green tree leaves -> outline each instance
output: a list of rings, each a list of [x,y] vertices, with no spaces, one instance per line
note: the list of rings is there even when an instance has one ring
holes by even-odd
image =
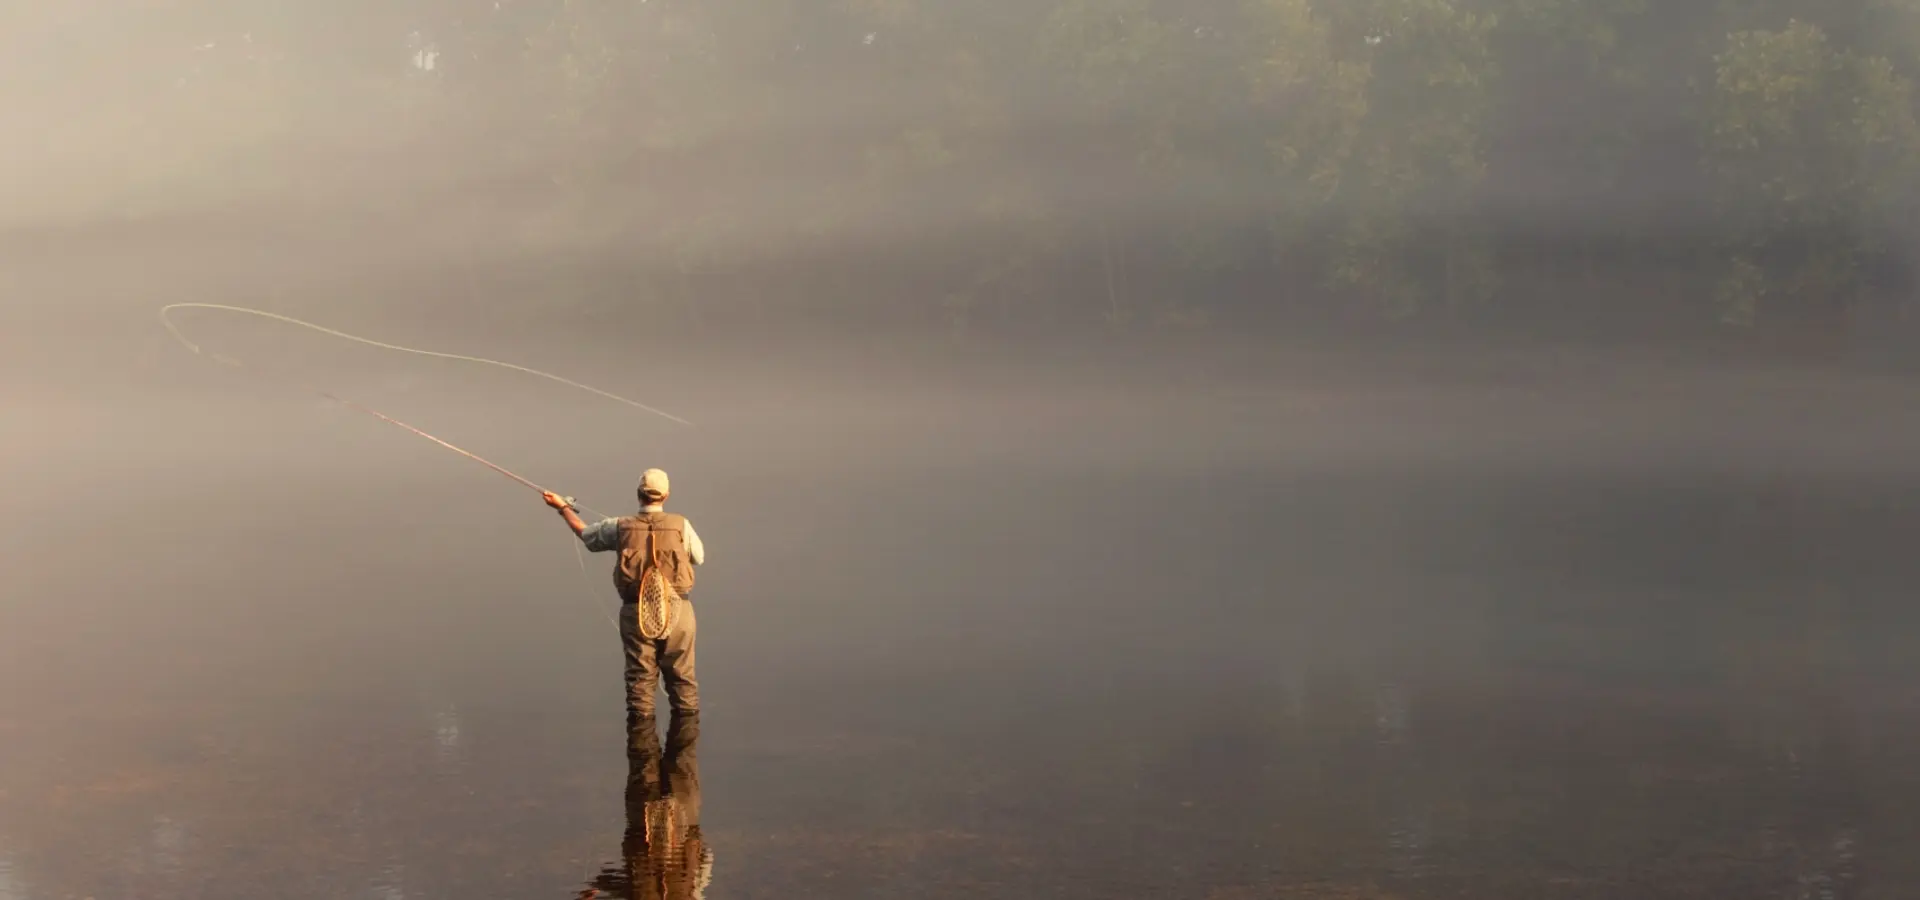
[[[528,254],[572,253],[647,270],[633,291],[699,307],[712,295],[860,297],[910,318],[957,328],[1051,317],[1083,323],[1201,323],[1283,306],[1378,319],[1499,315],[1573,282],[1605,294],[1611,269],[1684,262],[1707,275],[1682,298],[1657,300],[1673,318],[1787,326],[1836,317],[1908,230],[1920,143],[1911,80],[1920,57],[1920,2],[1908,0],[1740,0],[1658,5],[1648,0],[562,0],[344,0],[323,15],[296,6],[203,1],[143,9],[138,28],[72,12],[57,20],[140,79],[75,72],[71,81],[138,99],[44,131],[47,146],[118,145],[92,155],[101,196],[152,208],[181,197],[332,200],[355,159],[411,185],[437,177],[456,195],[464,182],[477,219],[501,181],[519,184],[510,226]],[[1526,270],[1530,287],[1507,290],[1511,273]]]
[[[1901,203],[1909,202],[1920,157],[1920,123],[1915,123],[1911,82],[1895,72],[1891,61],[1836,47],[1822,29],[1796,20],[1778,31],[1742,31],[1729,35],[1719,55],[1708,117],[1703,124],[1708,167],[1716,180],[1725,243],[1733,263],[1720,292],[1723,309],[1738,309],[1736,320],[1760,323],[1770,318],[1831,322],[1857,289],[1861,257],[1878,249],[1872,237]]]

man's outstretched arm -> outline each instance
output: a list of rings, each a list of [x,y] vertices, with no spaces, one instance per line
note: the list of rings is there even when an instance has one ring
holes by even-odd
[[[559,511],[563,519],[577,536],[582,535],[588,528],[564,498],[551,492],[543,492],[543,500],[551,507]]]
[[[601,552],[613,549],[618,530],[617,520],[607,519],[590,526],[584,523],[565,499],[550,492],[544,492],[543,498],[549,506],[559,511],[570,529],[580,538],[587,549],[592,552]]]

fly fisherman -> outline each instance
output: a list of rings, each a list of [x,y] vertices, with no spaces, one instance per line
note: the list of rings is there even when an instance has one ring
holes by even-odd
[[[696,618],[690,598],[696,566],[704,564],[704,543],[684,516],[663,511],[671,490],[667,474],[658,468],[644,471],[638,490],[641,510],[633,516],[604,519],[590,526],[582,522],[566,498],[546,491],[544,501],[557,510],[590,552],[617,552],[613,578],[622,602],[619,625],[624,647],[629,729],[652,728],[656,688],[663,676],[675,720],[699,716],[695,661]]]

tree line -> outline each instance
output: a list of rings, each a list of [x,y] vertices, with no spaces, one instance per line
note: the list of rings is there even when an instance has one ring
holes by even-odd
[[[408,198],[444,175],[439,202],[481,218],[510,205],[509,230],[526,257],[574,260],[593,277],[552,276],[585,303],[641,298],[688,312],[748,295],[796,310],[832,310],[952,326],[1220,326],[1277,316],[1422,323],[1503,321],[1644,322],[1680,329],[1829,334],[1865,305],[1902,306],[1908,293],[1920,142],[1912,80],[1920,66],[1920,0],[968,0],[361,0],[279,5],[203,1],[93,14],[86,33],[117,62],[97,88],[144,112],[86,132],[87,146],[119,147],[112,203],[132,207],[219,184],[232,196],[317,197],[383,166],[408,176]]]

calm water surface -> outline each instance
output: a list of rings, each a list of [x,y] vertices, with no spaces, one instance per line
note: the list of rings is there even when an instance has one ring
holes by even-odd
[[[402,441],[382,445],[304,406],[281,423],[313,448],[295,468],[246,466],[267,440],[235,424],[221,452],[148,485],[124,471],[112,485],[142,503],[152,529],[78,562],[69,537],[11,523],[32,599],[12,605],[0,712],[0,900],[219,898],[841,897],[1498,898],[1896,898],[1920,884],[1920,649],[1913,637],[1915,482],[1780,472],[1715,475],[1649,463],[1561,470],[1500,465],[1294,466],[1233,454],[1172,464],[1080,446],[1051,453],[874,457],[821,475],[815,437],[666,461],[714,552],[700,589],[704,715],[697,737],[631,747],[620,718],[618,641],[604,618],[604,562],[582,584],[558,526],[529,500]],[[548,470],[608,472],[582,496],[622,497],[634,460],[579,446]]]

